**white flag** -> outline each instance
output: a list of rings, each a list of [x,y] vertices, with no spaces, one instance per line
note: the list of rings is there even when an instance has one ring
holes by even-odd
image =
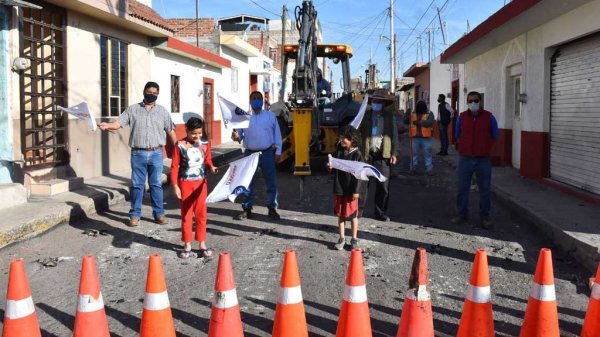
[[[368,102],[368,94],[365,94],[365,96],[358,112],[354,119],[350,124],[352,126],[356,129],[358,129],[361,123],[367,108]]]
[[[346,160],[335,158],[328,154],[329,158],[329,163],[331,168],[340,170],[351,174],[358,179],[368,181],[370,177],[374,177],[381,182],[388,180],[381,172],[371,165],[362,162]]]
[[[260,152],[257,152],[238,160],[234,161],[229,164],[229,168],[223,177],[208,196],[206,200],[207,203],[217,202],[228,199],[232,202],[234,202],[237,196],[248,192],[248,187],[251,182],[258,165]]]
[[[223,118],[224,123],[226,128],[240,129],[249,128],[249,120],[252,113],[244,110],[240,108],[235,104],[224,98],[219,95],[217,95]]]
[[[84,102],[70,108],[66,108],[58,106],[59,109],[72,115],[82,120],[86,121],[92,130],[92,131],[96,131],[97,127],[95,119],[89,108],[87,103]]]

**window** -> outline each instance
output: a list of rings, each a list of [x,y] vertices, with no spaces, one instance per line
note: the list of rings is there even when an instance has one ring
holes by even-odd
[[[231,70],[231,91],[234,92],[238,92],[238,68],[236,67],[232,67]]]
[[[100,39],[101,63],[101,100],[102,98],[101,108],[103,117],[113,117],[118,116],[127,106],[127,45],[125,42],[110,38],[102,35]]]
[[[179,76],[171,75],[171,112],[180,112],[180,78]]]

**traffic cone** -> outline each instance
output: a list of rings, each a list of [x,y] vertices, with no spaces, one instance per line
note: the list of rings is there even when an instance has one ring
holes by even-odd
[[[457,337],[495,337],[492,307],[490,285],[489,273],[486,253],[484,249],[477,249],[470,279],[469,286],[464,304],[459,326]]]
[[[4,315],[2,337],[41,337],[41,334],[34,305],[23,262],[21,259],[11,261],[10,267],[7,294],[7,301]]]
[[[167,288],[160,256],[157,254],[151,254],[149,260],[145,296],[143,306],[142,318],[140,328],[140,337],[175,337],[176,335],[167,290]]]
[[[97,274],[95,261],[92,256],[85,256],[82,261],[82,266],[77,309],[73,333],[73,337],[110,337],[109,329],[105,312],[98,274]]]
[[[240,312],[235,285],[230,255],[225,252],[219,254],[219,259],[217,272],[217,276],[215,282],[215,297],[213,297],[208,337],[244,337]]]
[[[539,255],[535,273],[534,280],[528,300],[527,306],[524,319],[520,333],[520,337],[560,337],[558,322],[557,306],[555,292],[551,250],[546,248],[542,248]]]
[[[406,293],[397,334],[397,337],[434,337],[431,297],[428,288],[428,272],[426,252],[425,248],[417,248],[413,262],[409,279],[409,288]]]
[[[580,337],[600,337],[600,284],[595,282],[596,280],[600,281],[600,264],[597,270],[596,276],[591,288],[591,293],[588,307],[581,333]]]
[[[272,337],[308,337],[308,332],[301,288],[300,278],[295,250],[286,250],[284,258],[283,268],[280,283],[280,290],[277,302]]]
[[[347,271],[346,284],[336,332],[336,337],[368,337],[372,336],[370,317],[367,299],[366,285],[362,255],[360,249],[353,249],[351,253],[349,266]]]

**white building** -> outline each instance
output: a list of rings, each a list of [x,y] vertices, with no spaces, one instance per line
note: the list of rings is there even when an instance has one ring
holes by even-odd
[[[539,1],[527,0],[513,0],[447,49],[442,56],[442,63],[458,64],[465,63],[464,80],[460,86],[461,104],[465,103],[465,94],[473,89],[484,94],[484,108],[494,113],[502,130],[494,150],[495,163],[514,166],[524,176],[552,185],[565,184],[577,190],[600,194],[600,102],[598,98],[600,78],[600,19],[600,0],[572,0],[568,1],[552,0]]]

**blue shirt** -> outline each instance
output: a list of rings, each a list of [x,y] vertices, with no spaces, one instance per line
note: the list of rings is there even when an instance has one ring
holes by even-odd
[[[490,114],[491,120],[490,119],[491,131],[491,135],[493,139],[497,139],[499,135],[499,132],[497,120],[495,118],[492,114]],[[455,134],[455,138],[459,139],[461,134],[461,121],[460,114],[456,121]]]
[[[270,110],[262,110],[261,112],[252,114],[249,123],[249,128],[238,130],[239,137],[243,141],[245,149],[254,150],[264,150],[272,146],[276,147],[275,155],[281,155],[282,149],[282,141],[280,129],[275,115]]]

